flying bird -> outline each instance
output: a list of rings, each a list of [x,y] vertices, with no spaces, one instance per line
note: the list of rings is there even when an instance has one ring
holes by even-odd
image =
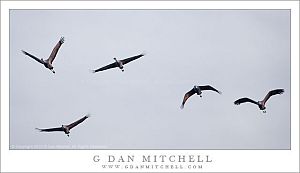
[[[196,86],[196,84],[193,88],[184,95],[183,101],[181,105],[181,109],[185,108],[184,107],[184,105],[188,98],[195,94],[196,92],[201,98],[202,96],[202,91],[207,90],[211,90],[216,92],[220,94],[221,94],[221,92],[209,85],[200,86]]]
[[[82,118],[68,125],[62,125],[61,127],[53,128],[41,129],[37,128],[35,128],[41,132],[49,132],[58,131],[62,131],[69,136],[70,130],[76,126],[81,123],[86,119],[91,116],[89,115],[87,115]]]
[[[251,99],[246,97],[242,98],[239,99],[234,102],[235,105],[238,105],[242,103],[248,102],[258,105],[259,109],[264,111],[262,112],[265,113],[266,113],[266,107],[265,105],[267,101],[270,97],[274,95],[281,94],[284,92],[284,89],[274,89],[276,90],[272,90],[268,92],[268,93],[263,100],[259,101],[255,101]]]
[[[45,60],[37,58],[37,57],[23,50],[22,51],[24,54],[32,58],[43,65],[54,73],[56,72],[52,69],[54,68],[52,64],[57,54],[59,49],[64,42],[64,37],[61,37],[57,44],[56,45],[53,49],[48,59]]]
[[[112,58],[116,61],[115,62],[100,68],[92,71],[94,73],[101,71],[102,71],[113,68],[117,67],[121,69],[123,73],[124,71],[124,65],[143,56],[146,54],[141,54],[131,57],[121,60],[117,60],[116,58]]]

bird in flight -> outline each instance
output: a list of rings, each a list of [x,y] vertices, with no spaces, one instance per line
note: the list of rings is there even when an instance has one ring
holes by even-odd
[[[22,51],[24,54],[32,58],[43,65],[54,73],[56,72],[52,69],[54,68],[52,64],[57,54],[59,49],[64,42],[64,37],[61,37],[57,44],[56,45],[53,49],[48,59],[45,60],[38,58],[35,56],[23,50]]]
[[[181,105],[181,109],[183,109],[186,101],[187,101],[187,99],[196,93],[201,97],[202,97],[202,91],[207,90],[211,90],[216,92],[220,94],[221,94],[221,92],[209,85],[200,86],[196,86],[196,84],[193,88],[184,95],[183,101]]]
[[[140,54],[132,57],[131,57],[121,60],[117,60],[116,58],[112,58],[116,61],[115,62],[105,66],[97,69],[92,71],[94,72],[92,73],[100,72],[98,71],[103,71],[109,69],[117,67],[121,69],[123,73],[124,71],[124,65],[143,56],[146,54]]]
[[[62,131],[69,136],[70,130],[76,126],[81,123],[86,119],[91,116],[89,115],[85,115],[84,117],[68,125],[62,125],[61,127],[53,128],[41,129],[37,128],[35,128],[41,132],[49,132],[58,131]]]
[[[235,105],[238,105],[242,103],[248,102],[258,105],[259,109],[264,111],[262,112],[265,113],[266,113],[266,107],[265,105],[267,101],[270,97],[274,95],[281,94],[284,92],[284,89],[274,89],[276,90],[272,90],[268,92],[268,93],[263,100],[259,101],[255,101],[251,99],[246,97],[242,98],[239,99],[234,102]]]

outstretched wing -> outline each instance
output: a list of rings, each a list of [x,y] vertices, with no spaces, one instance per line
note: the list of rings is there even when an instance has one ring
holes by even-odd
[[[267,100],[272,96],[278,94],[282,94],[284,91],[284,89],[277,89],[273,90],[268,92],[268,93],[263,100],[263,101],[265,104]]]
[[[234,104],[237,105],[241,104],[242,103],[248,102],[252,103],[257,104],[257,102],[251,99],[244,97],[246,98],[241,98],[235,101]]]
[[[54,60],[57,54],[59,49],[64,42],[64,37],[61,37],[59,41],[53,49],[48,59],[46,60],[49,61],[52,65],[52,63]]]
[[[42,60],[27,52],[23,50],[22,51],[23,53],[28,56],[32,58],[38,62],[42,64],[44,64]]]
[[[103,71],[108,69],[118,67],[117,63],[115,62],[110,64],[95,70],[93,70],[93,73],[100,72],[98,71]]]
[[[47,132],[60,131],[64,131],[62,127],[57,127],[59,128],[53,128],[43,129],[35,128],[41,132]]]
[[[141,57],[145,55],[146,54],[141,54],[131,57],[121,60],[122,64],[126,64]]]
[[[71,129],[81,123],[90,116],[88,115],[87,115],[82,118],[66,126],[69,128],[70,129]]]
[[[204,85],[206,86],[199,86],[200,88],[200,90],[211,90],[216,92],[220,94],[221,94],[221,92],[209,85]]]
[[[184,107],[185,102],[186,102],[189,97],[196,93],[194,89],[195,88],[192,89],[185,94],[183,100],[182,104],[181,105],[181,109],[185,108]]]

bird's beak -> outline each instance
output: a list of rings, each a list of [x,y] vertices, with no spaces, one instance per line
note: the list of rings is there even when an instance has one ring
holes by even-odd
[[[54,73],[56,72],[52,69],[50,70]]]

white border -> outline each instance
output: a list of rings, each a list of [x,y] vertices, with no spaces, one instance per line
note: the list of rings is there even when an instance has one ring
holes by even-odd
[[[246,1],[242,2],[232,1],[207,2],[203,1],[137,1],[111,1],[86,1],[82,2],[76,1],[72,2],[68,1],[61,2],[57,1],[52,2],[20,1],[9,2],[7,1],[1,1],[1,172],[40,172],[44,171],[51,172],[62,172],[66,171],[73,172],[84,171],[97,172],[104,171],[108,172],[113,171],[118,172],[123,171],[132,172],[155,171],[166,172],[200,171],[211,172],[239,172],[243,171],[252,172],[299,172],[299,1]],[[291,135],[292,141],[291,146],[292,150],[9,150],[9,50],[9,9],[291,9],[291,93],[291,111],[292,115],[291,120]],[[181,154],[185,155],[189,154],[196,155],[194,154],[209,155],[213,159],[212,163],[203,164],[203,169],[199,170],[188,169],[184,170],[170,170],[163,169],[159,170],[111,169],[104,169],[100,166],[107,161],[97,162],[93,162],[93,155],[99,155],[104,158],[110,155],[130,155],[134,154],[136,158],[146,155],[164,154],[168,155]],[[133,164],[140,164],[138,161]],[[119,163],[123,165],[129,163]],[[169,163],[159,163],[163,165]]]

